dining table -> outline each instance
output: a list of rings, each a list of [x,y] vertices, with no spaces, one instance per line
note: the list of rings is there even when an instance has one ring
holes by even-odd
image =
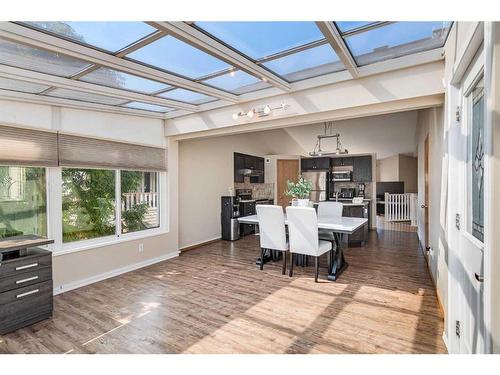
[[[318,216],[317,225],[319,230],[327,231],[333,233],[333,239],[336,245],[334,250],[332,246],[328,276],[328,280],[332,281],[336,281],[340,275],[348,266],[344,256],[342,242],[342,236],[346,234],[348,235],[353,233],[368,223],[368,219],[364,218],[320,215],[322,216]],[[242,224],[258,225],[259,221],[257,215],[251,215],[238,218],[238,222]],[[285,225],[288,225],[288,221],[285,213]]]

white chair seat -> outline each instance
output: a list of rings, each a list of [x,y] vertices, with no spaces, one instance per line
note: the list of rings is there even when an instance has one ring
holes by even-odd
[[[321,255],[331,250],[332,248],[332,243],[328,241],[323,240],[319,240],[318,248],[319,252],[319,255]]]

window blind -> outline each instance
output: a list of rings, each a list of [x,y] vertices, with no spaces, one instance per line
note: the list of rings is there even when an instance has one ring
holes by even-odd
[[[150,171],[166,171],[167,167],[166,148],[152,147],[125,143],[113,141],[97,139],[59,133],[58,138],[59,160],[59,165],[66,167],[78,167],[137,170]]]
[[[57,133],[24,128],[19,128],[10,126],[0,125],[0,164],[9,165],[34,166],[57,167],[58,163],[57,137]]]

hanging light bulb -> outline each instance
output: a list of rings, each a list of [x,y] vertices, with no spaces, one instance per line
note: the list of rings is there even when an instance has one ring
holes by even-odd
[[[233,119],[236,120],[239,118],[239,114],[237,113],[233,113],[232,116]]]
[[[265,115],[269,115],[271,113],[271,109],[269,105],[266,105],[263,110],[263,111]]]
[[[246,115],[248,118],[253,118],[254,116],[254,109],[252,109],[248,111]]]

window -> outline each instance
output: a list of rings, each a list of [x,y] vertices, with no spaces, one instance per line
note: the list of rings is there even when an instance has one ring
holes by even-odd
[[[43,236],[47,236],[47,214],[46,175],[45,168],[33,167],[0,166],[0,238],[32,234]]]
[[[111,170],[93,169],[82,169],[62,168],[62,208],[63,242],[68,242],[114,235],[116,231],[115,198],[115,171]]]
[[[120,171],[100,169],[84,169],[62,168],[62,201],[63,239],[64,243],[117,235],[121,230],[122,234],[141,231],[160,227],[159,190],[159,172],[131,171]],[[117,206],[115,193],[121,197],[119,204],[121,208],[118,216],[116,210]],[[118,172],[120,179],[116,179]]]
[[[484,158],[485,154],[484,149],[484,82],[482,78],[476,85],[469,97],[469,101],[471,109],[469,134],[468,167],[468,197],[470,214],[468,215],[468,230],[473,236],[482,242],[484,241]]]
[[[157,172],[121,171],[121,228],[122,233],[132,232],[159,227],[160,223],[159,216],[159,209],[158,188],[159,184]]]

